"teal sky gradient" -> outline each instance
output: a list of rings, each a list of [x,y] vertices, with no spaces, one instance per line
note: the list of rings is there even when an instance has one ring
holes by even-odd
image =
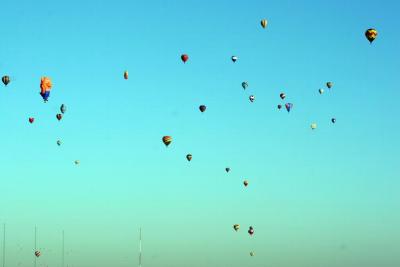
[[[61,231],[65,229],[67,266],[137,266],[139,226],[143,228],[143,267],[226,266],[323,267],[400,267],[400,212],[399,175],[400,121],[398,80],[400,65],[399,4],[394,1],[230,1],[226,0],[146,1],[77,1],[18,1],[4,0],[2,4],[1,28],[0,75],[10,75],[12,82],[0,88],[0,223],[6,223],[6,266],[33,266],[33,237],[35,224],[39,230],[39,246],[43,252],[37,266],[61,266]],[[50,76],[54,83],[48,103],[44,104],[39,94],[40,76]],[[370,27],[378,29],[378,37],[371,46],[363,33]],[[285,110],[277,111],[276,105],[291,102],[295,105],[289,115]],[[62,103],[69,109],[60,123],[55,117]],[[173,142],[167,149],[161,141],[163,135],[172,135]],[[191,57],[185,65],[179,58],[184,52]],[[259,21],[264,18],[269,19],[267,29],[262,29]],[[248,237],[247,228],[251,225],[256,229],[253,237]],[[235,222],[242,226],[236,234],[231,227]],[[335,84],[330,91],[324,86],[328,80]],[[197,107],[202,104],[207,106],[206,112],[200,113]],[[288,96],[283,103],[278,96],[282,91]],[[242,179],[249,179],[249,188],[243,188]],[[129,80],[122,79],[124,70],[129,70]],[[309,128],[312,122],[319,124],[315,132]],[[233,55],[240,57],[234,65],[229,58]],[[250,86],[244,91],[240,86],[246,80]],[[190,164],[185,157],[189,152],[194,156]],[[256,101],[250,104],[248,97],[255,94]],[[28,117],[35,117],[35,124],[28,124]],[[318,94],[318,88],[325,88],[323,96]],[[329,122],[333,116],[337,119],[336,125]],[[228,166],[232,169],[228,175],[223,169]],[[58,139],[62,140],[62,146],[55,145]],[[82,163],[75,167],[76,158]]]

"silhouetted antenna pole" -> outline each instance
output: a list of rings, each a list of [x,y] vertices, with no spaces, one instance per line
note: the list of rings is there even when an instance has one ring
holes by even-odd
[[[37,228],[35,225],[34,240],[34,246],[35,254],[34,263],[34,267],[36,267],[36,262],[37,264],[36,259],[37,261],[36,257],[37,258],[36,254],[37,248]]]
[[[3,229],[3,260],[2,264],[3,262],[3,267],[5,267],[5,247],[6,241],[5,243],[6,237],[6,226],[4,222]]]
[[[64,229],[62,232],[62,267],[64,267],[65,250],[64,241],[65,240],[64,237]]]
[[[139,243],[139,267],[141,267],[142,261],[142,241],[141,228],[140,228]]]

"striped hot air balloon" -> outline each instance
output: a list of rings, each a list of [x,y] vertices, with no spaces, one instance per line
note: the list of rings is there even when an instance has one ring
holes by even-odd
[[[39,251],[35,251],[35,255],[36,257],[40,257],[41,256],[41,252]]]
[[[10,77],[6,75],[7,76],[3,76],[2,79],[3,84],[6,86],[10,83]]]
[[[172,140],[172,137],[170,136],[164,136],[162,139],[163,142],[166,146],[167,147],[171,144]]]

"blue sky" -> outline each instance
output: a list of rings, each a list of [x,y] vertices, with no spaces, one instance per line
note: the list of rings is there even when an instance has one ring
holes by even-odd
[[[144,262],[146,266],[294,266],[399,266],[399,214],[398,180],[399,138],[400,134],[397,81],[399,66],[398,4],[392,1],[85,1],[5,1],[2,5],[1,27],[0,74],[11,76],[11,84],[0,89],[0,181],[0,221],[7,224],[7,266],[32,263],[32,239],[34,225],[38,225],[41,245],[52,252],[43,254],[40,264],[59,265],[59,235],[64,228],[71,252],[66,260],[70,266],[106,266],[112,264],[131,266],[137,262],[137,230],[142,225],[144,233]],[[40,76],[51,76],[53,89],[48,103],[44,104],[39,94]],[[378,37],[371,46],[363,33],[370,27],[378,29]],[[287,102],[295,104],[291,113],[276,110],[276,106]],[[60,123],[55,118],[62,103],[69,109]],[[167,149],[160,140],[165,135],[172,135],[173,142]],[[245,232],[250,225],[255,227],[256,235],[250,239]],[[189,61],[184,65],[179,58],[182,53],[189,54]],[[234,223],[243,225],[239,234],[231,230]],[[259,25],[262,18],[269,20],[266,30]],[[331,90],[324,87],[327,80],[335,83]],[[206,112],[200,113],[197,107],[202,104],[207,106]],[[282,91],[288,96],[283,103],[278,96]],[[129,80],[122,79],[124,70],[129,70]],[[242,186],[243,178],[251,182],[247,189]],[[309,128],[312,122],[319,124],[315,132]],[[234,65],[230,59],[233,54],[240,58]],[[250,86],[244,91],[240,86],[246,80]],[[193,154],[193,159],[189,164],[184,156]],[[250,104],[248,97],[255,94],[256,101]],[[35,124],[28,124],[28,117],[35,117]],[[223,169],[228,166],[233,170],[227,175]],[[318,94],[318,88],[325,88],[323,96]],[[333,116],[338,120],[334,126],[330,121]],[[73,165],[76,158],[82,163],[78,166]],[[250,258],[249,251],[254,251],[257,256]],[[62,146],[55,145],[58,139],[62,140]],[[24,247],[18,255],[18,245]]]

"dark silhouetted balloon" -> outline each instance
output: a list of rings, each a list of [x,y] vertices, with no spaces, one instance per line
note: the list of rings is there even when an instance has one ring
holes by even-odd
[[[184,54],[182,56],[181,54],[181,59],[185,64],[186,62],[189,58],[189,56],[185,54]]]
[[[7,76],[3,76],[2,79],[3,84],[6,86],[10,83],[10,77],[6,75]]]

